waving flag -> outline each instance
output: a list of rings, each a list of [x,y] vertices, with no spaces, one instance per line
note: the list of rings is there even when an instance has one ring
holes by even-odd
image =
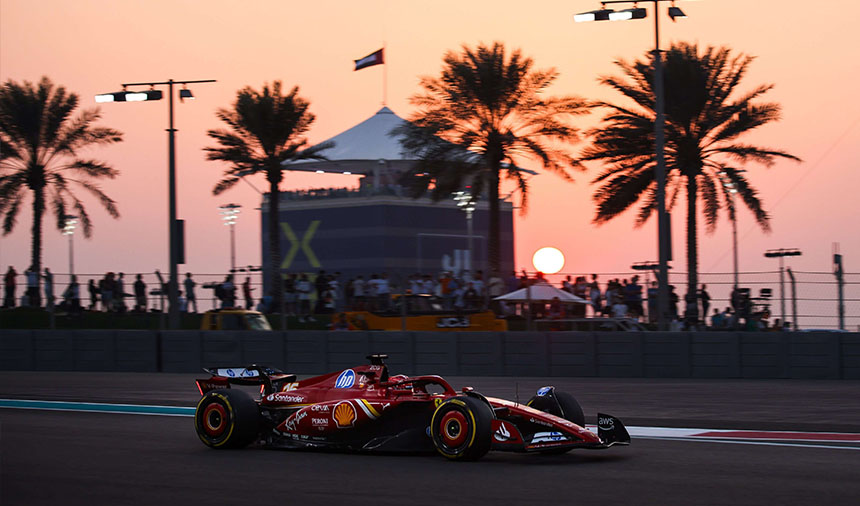
[[[384,63],[383,56],[383,49],[381,49],[369,55],[357,60],[354,60],[355,64],[355,71],[362,69],[366,67],[372,66]]]

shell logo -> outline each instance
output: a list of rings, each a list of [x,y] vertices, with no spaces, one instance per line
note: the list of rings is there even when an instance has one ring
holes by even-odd
[[[338,428],[347,428],[352,427],[356,418],[356,412],[354,407],[348,402],[342,402],[335,406],[333,413],[333,417]]]

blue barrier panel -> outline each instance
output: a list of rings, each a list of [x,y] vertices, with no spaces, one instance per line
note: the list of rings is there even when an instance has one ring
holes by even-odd
[[[740,347],[740,334],[735,332],[702,332],[692,333],[691,342],[691,376],[697,378],[741,378]]]
[[[649,332],[363,332],[295,331],[275,332],[224,331],[4,330],[0,335],[0,370],[198,372],[203,366],[258,364],[270,365],[292,373],[314,375],[365,363],[368,353],[386,353],[392,374],[638,377],[860,379],[860,333],[751,333],[723,332],[665,333]]]
[[[548,335],[550,342],[550,349],[549,353],[550,361],[550,376],[566,376],[589,377],[597,376],[597,342],[598,334],[589,332],[555,332]]]
[[[17,371],[21,371],[36,370],[36,363],[34,353],[34,331],[28,330],[3,330],[0,334],[0,370]]]

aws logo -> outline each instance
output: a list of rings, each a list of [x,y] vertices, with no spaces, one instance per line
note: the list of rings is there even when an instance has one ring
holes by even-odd
[[[302,250],[310,263],[311,267],[320,268],[321,265],[314,252],[310,244],[322,220],[313,220],[305,232],[300,241],[288,222],[281,222],[280,225],[286,237],[290,243],[290,248],[285,257],[280,267],[282,270],[289,269],[299,250]]]

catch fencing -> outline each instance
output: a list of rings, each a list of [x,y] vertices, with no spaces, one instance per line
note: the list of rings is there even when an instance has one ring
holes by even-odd
[[[787,269],[780,284],[780,271],[739,272],[739,287],[748,288],[755,303],[770,306],[771,324],[777,317],[782,321],[789,321],[797,329],[815,329],[860,331],[860,273],[845,273],[842,277],[843,281],[841,294],[835,273],[829,272],[791,271]],[[706,285],[711,298],[710,313],[716,308],[723,309],[731,306],[730,296],[734,283],[733,273],[699,273],[699,283]],[[195,293],[199,312],[218,307],[214,292],[214,285],[225,280],[224,274],[193,274],[196,284]],[[256,306],[262,296],[262,272],[237,272],[234,276],[237,306],[245,306],[241,285],[248,277],[251,281],[253,302],[252,307]],[[161,284],[154,273],[142,273],[142,277],[147,286],[147,309],[157,311],[167,307],[167,297],[158,293]],[[655,278],[651,271],[629,271],[597,274],[600,288],[605,291],[608,280],[629,280],[637,274],[644,291]],[[81,305],[88,309],[91,304],[87,286],[90,278],[97,284],[104,274],[79,274]],[[670,271],[670,281],[682,301],[686,290],[686,273]],[[592,273],[565,272],[547,276],[548,280],[558,287],[567,275],[573,280],[584,275],[590,282]],[[69,280],[69,274],[55,274],[54,292],[58,305]],[[133,284],[137,273],[125,273],[124,289],[125,294],[134,294]],[[399,293],[405,283],[396,277],[391,279],[392,293]],[[16,304],[20,304],[21,297],[24,293],[23,276],[19,276]],[[125,305],[130,309],[135,306],[134,296],[126,296]],[[95,303],[94,310],[105,310],[100,303]],[[311,282],[315,279],[316,273],[307,273]],[[763,290],[770,291],[770,297],[762,297]],[[346,286],[348,279],[340,279],[341,286]],[[840,304],[842,308],[842,327],[840,327]],[[679,314],[683,314],[683,309],[679,304]]]

